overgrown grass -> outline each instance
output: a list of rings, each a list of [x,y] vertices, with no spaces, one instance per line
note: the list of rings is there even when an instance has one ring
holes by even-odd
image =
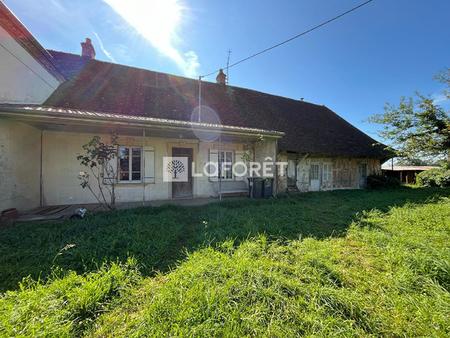
[[[81,334],[87,329],[91,327],[97,317],[103,312],[108,310],[116,300],[121,298],[129,289],[140,281],[140,276],[136,268],[136,263],[130,260],[125,265],[113,263],[109,266],[102,266],[99,271],[82,276],[73,272],[63,275],[57,273],[45,283],[41,283],[27,280],[20,284],[20,290],[15,292],[6,292],[0,299],[0,333],[1,337],[25,336],[29,337],[46,336],[60,337],[77,336]]]
[[[300,237],[326,238],[330,236],[341,236],[358,213],[375,208],[386,212],[390,207],[408,202],[422,203],[434,195],[450,195],[450,189],[405,189],[377,191],[338,191],[322,193],[311,193],[265,201],[254,201],[245,199],[200,207],[184,207],[168,206],[157,208],[145,208],[94,215],[82,221],[70,221],[60,224],[51,223],[45,224],[39,223],[21,224],[11,227],[0,229],[0,291],[17,288],[19,280],[29,275],[34,279],[44,279],[50,274],[53,265],[80,273],[97,270],[103,263],[118,260],[123,262],[130,256],[134,256],[142,267],[141,272],[145,275],[153,275],[155,270],[166,271],[184,257],[186,250],[192,251],[208,243],[219,243],[230,238],[238,242],[263,233],[270,239],[296,239]],[[67,250],[60,251],[69,246]]]
[[[246,241],[236,247],[234,242],[228,241],[216,248],[209,247],[190,254],[187,260],[171,273],[148,279],[117,309],[100,317],[92,336],[256,336],[285,337],[303,335],[330,336],[449,336],[450,330],[449,263],[450,198],[423,206],[408,205],[393,209],[387,217],[376,211],[365,213],[361,219],[353,224],[346,237],[321,240],[313,239],[269,242],[265,236]]]
[[[50,279],[39,283],[26,280],[17,291],[9,291],[0,298],[0,336],[207,336],[368,336],[450,336],[450,290],[450,205],[449,190],[401,189],[381,192],[347,191],[301,195],[270,201],[251,202],[241,201],[198,208],[169,207],[132,210],[122,213],[97,215],[83,222],[70,222],[60,225],[22,225],[0,231],[3,252],[7,253],[5,246],[19,245],[22,251],[9,255],[6,261],[25,254],[25,246],[12,233],[27,228],[31,236],[40,240],[43,264],[37,267],[31,266],[37,259],[24,256],[23,261],[30,270],[47,269],[52,260],[61,265],[57,273],[46,272]],[[81,274],[66,271],[74,266],[88,272],[104,259],[121,259],[133,253],[140,264],[147,264],[140,275],[134,262],[109,264],[94,272]],[[151,274],[151,267],[175,267],[170,271]],[[123,236],[123,246],[108,246],[105,241],[119,240]],[[76,259],[91,258],[90,264],[75,265]],[[24,238],[30,252],[40,252]],[[67,243],[76,243],[75,247],[60,251]],[[59,245],[51,245],[55,237],[62,241]],[[49,229],[54,229],[59,235],[54,237]],[[190,252],[180,261],[186,249]],[[98,250],[89,255],[88,250]],[[156,227],[160,232],[147,227]]]

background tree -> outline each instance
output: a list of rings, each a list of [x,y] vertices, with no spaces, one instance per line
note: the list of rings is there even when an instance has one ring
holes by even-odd
[[[448,69],[442,71],[436,75],[435,76],[434,78],[438,81],[444,84],[446,87],[443,92],[443,95],[445,95],[447,99],[450,99],[450,68],[446,68]]]
[[[433,162],[429,162],[422,159],[416,158],[402,158],[397,161],[398,166],[399,165],[410,166],[424,166],[431,165],[435,164]]]
[[[88,189],[94,196],[101,205],[109,209],[115,209],[115,188],[117,181],[117,167],[114,160],[117,156],[117,149],[118,145],[117,141],[118,137],[115,133],[113,133],[109,144],[102,142],[100,136],[95,136],[86,144],[82,146],[84,153],[76,156],[81,165],[88,169],[85,171],[81,171],[78,177],[81,182],[80,184],[83,189]],[[98,189],[98,193],[94,190],[93,184]]]
[[[378,133],[382,138],[390,142],[391,146],[396,150],[397,156],[408,159],[433,159],[446,157],[449,162],[450,136],[450,124],[449,113],[442,107],[436,103],[432,98],[416,93],[416,98],[401,98],[399,105],[386,104],[384,114],[377,114],[368,119],[372,122],[383,125],[383,130]],[[437,75],[437,79],[446,85],[446,89],[444,94],[449,99],[450,69],[447,70]]]

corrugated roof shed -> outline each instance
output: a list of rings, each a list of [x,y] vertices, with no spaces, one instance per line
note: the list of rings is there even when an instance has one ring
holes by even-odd
[[[384,164],[382,167],[382,170],[395,171],[424,171],[438,168],[440,167],[434,166],[408,166],[394,165],[392,168],[392,166],[388,164]]]

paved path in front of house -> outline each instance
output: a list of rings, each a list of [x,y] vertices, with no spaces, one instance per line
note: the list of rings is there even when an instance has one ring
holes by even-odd
[[[24,212],[20,212],[19,217],[17,221],[21,222],[36,221],[61,221],[70,218],[78,208],[86,208],[89,212],[94,213],[105,209],[98,204],[74,204],[72,205],[46,206],[37,208]],[[160,200],[141,202],[131,202],[117,203],[116,206],[119,210],[129,209],[143,207],[157,207],[165,205],[192,206],[202,206],[207,204],[220,202],[219,198],[214,198],[192,198],[182,199]],[[227,197],[222,199],[224,200],[242,199],[242,197]]]

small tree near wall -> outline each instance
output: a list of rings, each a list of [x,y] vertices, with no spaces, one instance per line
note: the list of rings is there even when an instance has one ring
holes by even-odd
[[[80,172],[79,176],[80,184],[83,189],[88,189],[94,196],[101,205],[110,210],[115,209],[116,196],[115,195],[115,189],[117,182],[117,170],[116,161],[118,144],[117,142],[118,136],[113,133],[109,144],[102,142],[100,136],[95,136],[86,144],[82,146],[84,153],[77,156],[77,159],[86,170]],[[98,192],[94,191],[97,187]]]

